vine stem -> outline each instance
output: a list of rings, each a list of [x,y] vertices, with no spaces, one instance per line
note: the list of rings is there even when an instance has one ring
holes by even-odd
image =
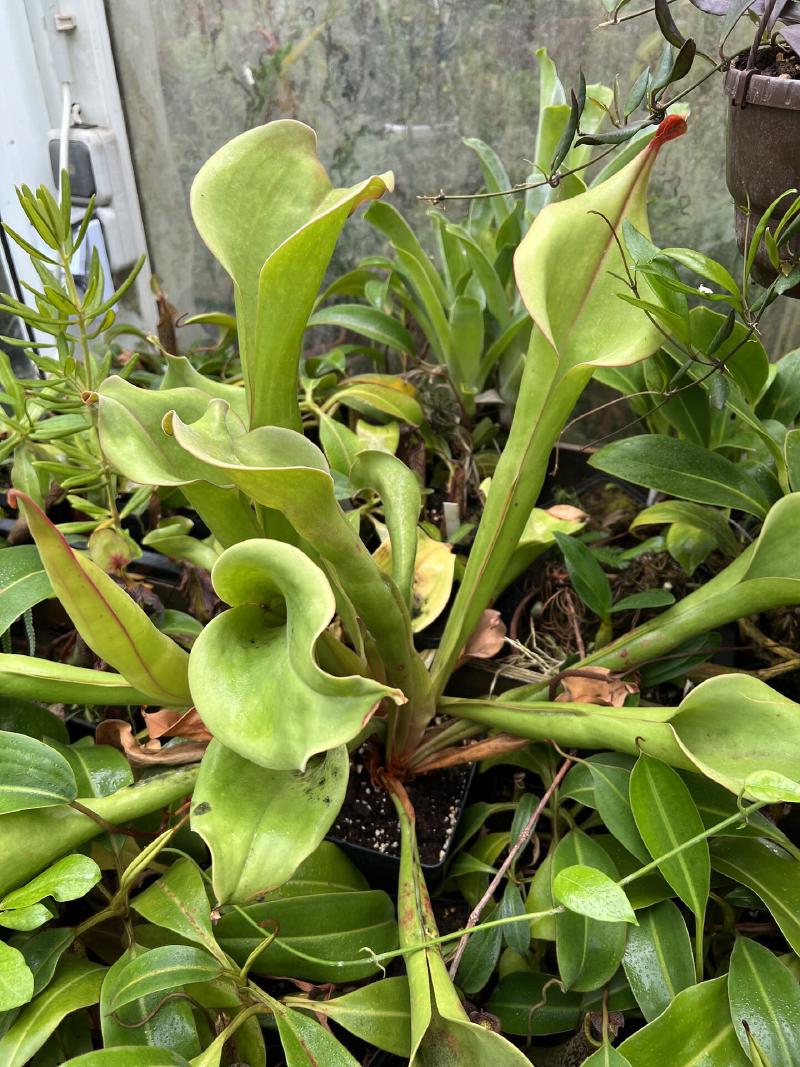
[[[572,760],[568,758],[563,762],[522,831],[508,852],[506,857],[483,895],[471,913],[452,960],[449,973],[454,980],[465,949],[471,929],[476,926],[484,909],[492,899],[498,887],[516,858],[529,841],[543,812],[547,806],[553,794],[572,765]]]

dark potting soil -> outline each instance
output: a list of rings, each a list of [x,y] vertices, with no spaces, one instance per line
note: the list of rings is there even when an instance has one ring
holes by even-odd
[[[756,68],[759,74],[786,80],[795,80],[800,79],[800,57],[793,51],[787,47],[770,46],[759,50],[756,57]],[[736,57],[734,63],[737,69],[747,69],[748,53],[745,52]]]
[[[330,832],[331,836],[355,845],[373,849],[387,856],[396,857],[400,855],[400,831],[393,803],[389,795],[372,781],[365,752],[360,748],[351,758],[351,770],[344,804]],[[466,767],[462,766],[424,774],[405,783],[405,787],[416,814],[416,828],[421,862],[426,865],[436,865],[444,858],[458,819],[469,774]]]

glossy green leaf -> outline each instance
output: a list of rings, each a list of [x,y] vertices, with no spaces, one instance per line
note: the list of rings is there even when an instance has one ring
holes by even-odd
[[[756,408],[758,416],[763,419],[770,418],[789,426],[795,422],[800,411],[800,349],[794,349],[776,362],[774,375]]]
[[[303,332],[337,239],[348,216],[363,201],[381,196],[394,183],[391,175],[370,178],[348,189],[334,189],[316,154],[316,135],[307,125],[291,120],[280,120],[250,130],[230,140],[205,163],[193,181],[190,207],[200,235],[234,281],[238,335],[248,399],[250,426],[279,425],[300,429],[300,419],[296,393],[297,369]]]
[[[28,1003],[34,995],[34,976],[23,955],[19,950],[0,941],[0,1011],[7,1011]]]
[[[255,974],[288,976],[315,982],[350,982],[373,976],[379,969],[362,950],[365,946],[377,953],[394,949],[397,943],[397,927],[392,901],[381,891],[323,892],[311,896],[307,893],[289,897],[280,893],[262,903],[246,906],[246,914],[268,933],[278,928],[278,937],[257,957],[252,969]],[[241,965],[260,941],[254,927],[234,911],[224,913],[215,927],[222,948]],[[317,962],[304,959],[292,950],[315,957]],[[338,961],[362,961],[341,966]]]
[[[514,916],[522,916],[526,914],[525,905],[520,888],[513,882],[509,880],[506,884],[498,909],[498,918],[510,918]],[[531,937],[530,922],[508,924],[503,930],[503,938],[504,944],[521,955],[525,955],[530,947]],[[514,836],[512,828],[512,839],[517,840]]]
[[[52,595],[51,585],[35,546],[22,545],[13,547],[5,547],[0,556],[0,632],[5,632],[14,621],[27,610]]]
[[[194,524],[192,520],[184,516],[173,516],[160,522],[156,528],[148,532],[142,539],[142,545],[153,549],[177,561],[190,563],[194,566],[210,571],[219,555],[219,549],[213,544],[188,535]],[[163,626],[159,626],[162,632],[166,632]]]
[[[382,311],[359,304],[338,304],[317,310],[308,320],[308,327],[321,326],[330,326],[356,333],[380,344],[410,355],[414,355],[414,345],[409,331],[396,319]]]
[[[597,754],[590,757],[584,766],[588,773],[593,793],[593,798],[572,795],[581,802],[595,807],[608,830],[624,845],[626,849],[644,863],[649,862],[650,857],[638,831],[630,805],[629,792],[630,773],[634,763],[629,756],[611,752]]]
[[[190,1003],[183,999],[172,999],[164,1003],[165,992],[157,992],[129,1002],[112,1013],[110,1005],[116,997],[120,978],[134,962],[146,953],[138,944],[119,957],[105,974],[100,997],[100,1019],[104,1046],[115,1051],[120,1047],[133,1046],[146,1055],[150,1047],[164,1049],[164,1055],[191,1057],[200,1052],[200,1043]]]
[[[685,698],[671,722],[678,742],[697,769],[735,793],[742,791],[749,776],[765,769],[793,780],[797,773],[798,746],[800,742],[800,722],[796,713],[797,705],[758,679],[741,675],[727,675],[698,686]]]
[[[350,377],[344,387],[335,394],[336,401],[368,416],[374,416],[376,412],[415,426],[420,425],[424,417],[413,386],[398,377],[390,375],[367,374]]]
[[[795,953],[800,953],[800,863],[772,844],[756,839],[741,839],[719,838],[713,841],[711,855],[714,870],[745,886],[758,896],[772,915],[781,931]]]
[[[50,745],[66,759],[74,773],[79,797],[104,797],[112,795],[121,789],[133,784],[133,774],[130,765],[122,752],[108,745],[101,745],[86,743],[71,745],[48,741]]]
[[[20,944],[19,949],[32,973],[34,981],[33,995],[40,993],[51,981],[56,968],[64,953],[73,943],[75,931],[68,927],[52,927],[37,932]]]
[[[72,802],[77,797],[77,788],[73,772],[66,760],[46,744],[28,736],[11,732],[1,732],[0,737],[0,814]]]
[[[499,1017],[503,1032],[517,1036],[539,1036],[572,1032],[578,1027],[581,1017],[582,996],[576,992],[563,990],[558,977],[545,974],[523,971],[501,978],[487,1000],[486,1009]]]
[[[362,446],[357,435],[344,423],[322,412],[319,417],[319,440],[327,461],[331,469],[347,477],[354,459]]]
[[[577,864],[559,870],[553,881],[553,894],[556,901],[562,904],[570,911],[589,918],[604,922],[627,922],[635,925],[637,921],[624,890],[617,885],[615,881],[601,871],[592,867]]]
[[[35,904],[21,908],[6,910],[0,910],[0,926],[16,931],[27,932],[36,930],[53,919],[53,912],[44,904]]]
[[[35,540],[55,593],[80,634],[95,654],[119,671],[128,684],[149,695],[152,701],[178,707],[191,704],[187,682],[188,656],[174,641],[159,632],[136,602],[106,574],[86,557],[73,552],[61,534],[32,500],[18,493],[21,509]]]
[[[624,921],[601,921],[578,914],[567,912],[556,916],[556,949],[560,974],[566,988],[581,991],[587,991],[599,988],[606,983],[619,967],[625,947],[628,923]],[[603,849],[591,838],[579,831],[571,831],[562,838],[553,853],[552,874],[554,888],[562,871],[576,865],[592,867],[612,881],[618,877],[614,863]]]
[[[373,982],[347,993],[330,999],[309,1001],[301,998],[291,998],[286,1002],[297,1009],[306,1006],[316,1014],[322,1014],[369,1044],[400,1057],[407,1058],[410,1054],[410,1008],[408,980],[404,977],[392,977]]]
[[[332,1067],[358,1067],[358,1062],[333,1035],[331,1031],[315,1020],[291,1008],[275,1003],[275,1018],[285,1057],[286,1067],[316,1067],[323,1064]]]
[[[303,770],[311,756],[347,742],[356,737],[382,697],[398,695],[387,687],[357,673],[362,663],[343,646],[338,646],[342,660],[352,668],[342,676],[335,676],[318,665],[317,645],[336,611],[334,596],[325,573],[300,550],[285,543],[263,539],[244,542],[225,551],[213,569],[212,580],[219,596],[232,607],[209,622],[191,650],[189,678],[198,714],[222,745],[245,759],[271,770]]]
[[[684,919],[672,901],[666,900],[638,912],[639,925],[629,931],[622,963],[628,981],[643,1015],[648,1022],[660,1015],[669,1005],[677,994],[695,982],[695,968],[690,940]]]
[[[0,911],[11,909],[28,907],[48,897],[58,901],[67,901],[77,899],[85,895],[101,879],[101,871],[95,862],[87,856],[75,854],[59,860],[36,878],[21,888],[17,889],[0,899]]]
[[[66,1061],[64,1067],[189,1067],[189,1063],[184,1057],[165,1049],[132,1045],[125,1047],[121,1046],[94,1051]]]
[[[325,841],[306,859],[300,865],[289,880],[271,894],[271,899],[309,895],[366,890],[370,887],[365,877],[340,848],[331,841]]]
[[[469,996],[479,993],[489,982],[497,966],[503,944],[503,927],[492,927],[484,930],[480,929],[470,936],[461,959],[456,980],[459,988]],[[488,922],[500,917],[496,907],[486,908],[482,917]],[[524,928],[527,923],[520,923]]]
[[[772,804],[800,802],[800,783],[788,778],[784,775],[773,771],[755,771],[747,776],[744,786],[747,796],[755,800],[761,800]]]
[[[675,596],[666,589],[660,588],[654,588],[625,596],[615,603],[611,609],[612,614],[624,611],[632,611],[647,610],[667,606],[675,602]]]
[[[660,145],[683,130],[683,120],[669,117],[652,143],[614,177],[578,196],[550,205],[539,214],[515,253],[515,274],[520,293],[534,324],[510,434],[494,474],[491,487],[461,585],[433,664],[435,691],[441,692],[464,644],[495,591],[515,549],[543,484],[551,449],[580,394],[598,366],[625,365],[648,357],[659,345],[660,336],[641,311],[616,299],[626,284],[618,278],[626,267],[609,225],[619,228],[626,217],[642,232],[647,232],[647,182]]]
[[[611,613],[612,595],[609,581],[597,559],[586,545],[576,539],[555,531],[554,537],[564,557],[573,587],[587,607],[602,619],[607,619]]]
[[[658,759],[641,754],[631,774],[630,787],[631,805],[638,829],[653,859],[657,859],[703,832],[703,824],[688,788],[675,770]],[[707,841],[700,841],[684,849],[676,855],[659,863],[659,870],[679,896],[694,913],[697,923],[702,926],[710,885],[710,861]]]
[[[21,733],[39,740],[57,741],[66,747],[69,741],[69,735],[64,720],[38,704],[19,698],[0,697],[0,730]]]
[[[68,1014],[97,1003],[106,968],[74,955],[61,961],[51,982],[46,989],[21,1010],[14,1022],[0,1041],[0,1061],[6,1067],[24,1067]]]
[[[775,1067],[790,1067],[800,1061],[800,985],[795,977],[769,949],[750,939],[738,937],[731,955],[728,988],[731,1017],[743,1050],[748,1053],[751,1033],[765,1061]]]
[[[213,954],[217,947],[211,924],[211,910],[202,876],[196,864],[187,857],[175,862],[163,876],[131,900],[131,907],[144,918],[155,925],[166,928],[193,942],[201,945]]]
[[[221,964],[200,947],[182,945],[172,945],[153,949],[143,953],[128,961],[126,966],[116,976],[114,992],[108,1003],[108,1010],[114,1014],[123,1006],[152,994],[171,990],[177,987],[197,982],[210,981],[220,976],[222,969]]]
[[[591,466],[625,480],[681,498],[700,503],[737,509],[760,518],[765,517],[771,503],[759,484],[734,462],[691,442],[656,434],[625,438],[604,447],[590,459]]]
[[[716,543],[731,559],[738,554],[738,547],[729,523],[725,514],[702,505],[687,501],[675,500],[666,500],[641,510],[631,524],[631,529],[650,524],[664,524],[681,523],[690,525],[709,533],[714,539]]]
[[[204,839],[211,853],[213,889],[218,903],[243,902],[266,895],[288,880],[302,861],[318,847],[337,815],[345,796],[348,776],[348,753],[345,746],[331,750],[308,765],[304,773],[268,770],[239,756],[213,739],[203,759],[192,801],[191,827]]]
[[[706,1067],[748,1067],[750,1061],[742,1051],[731,1020],[727,996],[727,976],[723,976],[688,988],[679,993],[663,1013],[620,1045],[619,1050],[628,1060],[632,1067],[686,1067],[690,1064]]]

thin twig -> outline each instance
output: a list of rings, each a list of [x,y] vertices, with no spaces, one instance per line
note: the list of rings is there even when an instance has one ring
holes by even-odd
[[[449,973],[451,980],[454,980],[469,937],[469,932],[478,922],[484,909],[488,905],[515,859],[527,844],[536,827],[542,813],[572,764],[572,760],[568,758],[564,762],[544,794],[516,841],[509,850],[506,857],[486,891],[470,915],[452,960]]]
[[[536,182],[521,182],[508,189],[467,194],[446,194],[442,188],[437,194],[418,194],[416,199],[435,205],[450,201],[485,199],[511,195],[546,186],[557,188],[563,179],[578,173],[599,162],[617,149],[618,145],[613,145],[607,149],[585,163],[565,171],[559,171]]]

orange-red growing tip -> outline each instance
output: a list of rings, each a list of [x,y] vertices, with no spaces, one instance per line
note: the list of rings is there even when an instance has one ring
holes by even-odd
[[[649,146],[649,150],[657,152],[665,143],[683,135],[687,129],[687,124],[685,118],[679,115],[668,115],[660,124],[652,141]]]

